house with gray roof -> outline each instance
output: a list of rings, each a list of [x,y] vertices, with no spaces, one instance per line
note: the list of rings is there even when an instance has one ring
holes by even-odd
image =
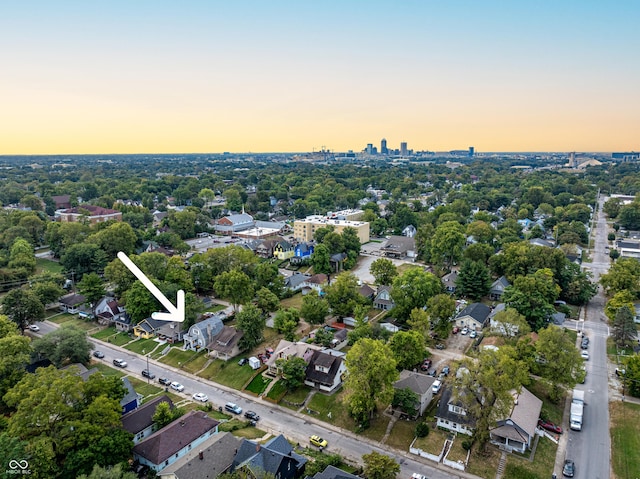
[[[502,297],[506,288],[511,285],[505,276],[502,276],[493,282],[490,288],[490,299],[499,301]]]
[[[437,427],[457,433],[465,434],[471,436],[475,427],[475,419],[470,416],[464,407],[463,403],[459,400],[454,399],[452,388],[445,386],[442,391],[437,411],[435,415]]]
[[[400,258],[416,258],[416,253],[415,238],[403,236],[390,236],[385,243],[380,249],[380,251],[385,257]]]
[[[342,380],[346,370],[346,365],[343,359],[344,354],[330,351],[314,351],[306,368],[304,384],[313,387],[325,392],[332,392],[342,385]]]
[[[121,399],[120,404],[122,408],[122,413],[124,414],[134,410],[141,404],[142,398],[135,390],[127,377],[121,378],[126,391],[125,396]]]
[[[129,432],[134,436],[133,438],[134,446],[153,433],[154,425],[153,417],[159,404],[164,402],[168,404],[171,410],[175,407],[172,401],[167,395],[163,395],[154,398],[135,409],[123,415],[121,419],[123,429]]]
[[[196,448],[208,438],[218,433],[218,421],[209,417],[204,411],[192,410],[182,416],[148,437],[133,447],[133,458],[141,464],[146,465],[157,472],[172,464],[192,450]]]
[[[378,287],[377,293],[374,299],[373,304],[374,308],[383,310],[388,311],[392,309],[395,305],[390,293],[392,288],[389,286],[383,285]]]
[[[80,312],[82,308],[82,306],[86,303],[86,299],[83,295],[75,293],[71,293],[61,297],[59,300],[59,306],[61,311],[66,312],[72,314],[76,314]]]
[[[331,465],[326,467],[324,471],[316,473],[314,476],[306,476],[305,479],[360,479],[360,477],[349,473]]]
[[[304,283],[308,278],[309,276],[298,272],[294,272],[290,277],[285,278],[284,287],[292,291],[299,291],[303,288]]]
[[[427,407],[433,398],[432,386],[436,379],[436,378],[428,375],[406,370],[401,370],[399,378],[393,385],[394,389],[398,390],[409,389],[417,395],[419,399],[415,407],[418,415],[422,416]]]
[[[489,324],[489,316],[491,312],[491,308],[485,304],[479,303],[471,303],[462,310],[454,319],[456,325],[461,328],[466,327],[472,330],[480,331]]]
[[[223,319],[226,315],[223,313],[217,313],[191,326],[188,331],[183,337],[184,342],[183,349],[186,350],[198,351],[205,347],[211,342],[212,338],[220,334],[224,326]]]
[[[449,273],[443,276],[441,279],[443,286],[447,292],[451,294],[455,293],[456,289],[456,284],[458,277],[458,271],[454,270]]]
[[[306,463],[307,459],[295,452],[285,437],[281,435],[270,440],[262,446],[258,443],[244,439],[241,444],[235,457],[232,464],[231,471],[244,470],[252,474],[252,477],[261,477],[261,474],[269,473],[280,479],[294,479],[301,474]]]
[[[209,437],[196,448],[193,448],[177,460],[157,473],[158,479],[191,479],[214,478],[227,472],[230,468],[237,451],[241,444],[241,440],[237,438],[228,432],[222,432]]]
[[[513,397],[513,404],[511,412],[508,418],[498,421],[495,428],[490,429],[490,442],[509,451],[522,453],[531,448],[542,406],[542,401],[522,386],[520,393],[514,392]]]
[[[255,224],[253,217],[243,211],[241,214],[234,214],[221,218],[215,222],[215,231],[220,234],[227,235],[232,235],[238,232],[253,228]]]

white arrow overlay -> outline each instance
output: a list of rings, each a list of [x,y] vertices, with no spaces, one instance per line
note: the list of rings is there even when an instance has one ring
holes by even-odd
[[[156,312],[152,313],[152,318],[158,320],[179,322],[183,322],[185,318],[185,295],[183,290],[177,290],[177,306],[174,306],[171,302],[133,262],[124,252],[120,251],[117,255],[122,262],[169,312]]]

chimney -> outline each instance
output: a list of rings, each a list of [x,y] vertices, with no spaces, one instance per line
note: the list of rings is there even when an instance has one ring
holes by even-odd
[[[256,452],[259,452],[261,450],[261,446],[258,442],[258,444],[256,444]]]
[[[203,452],[201,449],[198,454],[199,460],[203,460]]]

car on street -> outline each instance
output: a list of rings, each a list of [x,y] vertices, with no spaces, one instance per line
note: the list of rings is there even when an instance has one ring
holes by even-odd
[[[575,464],[573,460],[567,459],[564,462],[563,471],[562,469],[563,476],[568,477],[574,477],[575,473]]]
[[[541,428],[558,434],[562,434],[563,431],[561,427],[549,421],[546,421],[542,419],[538,419],[538,427],[542,427]]]
[[[246,411],[244,415],[244,417],[250,420],[254,421],[258,421],[260,418],[260,416],[256,413],[253,411]]]
[[[115,359],[114,358],[113,363],[116,367],[125,368],[127,367],[127,362],[122,359]]]
[[[589,355],[588,351],[584,350],[581,352],[581,356],[583,360],[589,360]]]
[[[242,408],[234,403],[229,402],[225,404],[225,409],[228,411],[238,415],[243,413],[242,412]]]
[[[178,382],[174,382],[176,381],[172,382],[171,381],[170,387],[175,390],[180,392],[184,391],[184,386]]]
[[[192,396],[194,400],[202,402],[207,402],[208,400],[208,396],[203,393],[196,393]]]
[[[35,325],[36,324],[32,324],[28,326],[28,329],[35,332],[41,331],[40,330],[39,326]]]
[[[167,378],[163,377],[162,377],[158,379],[158,382],[163,385],[168,386],[171,384],[171,380]]]
[[[430,370],[426,373],[430,376],[435,377],[437,376],[437,368],[434,368]]]
[[[98,350],[97,350],[93,352],[93,356],[97,358],[101,359],[105,357],[104,353]]]
[[[581,344],[581,349],[585,350],[588,349],[589,341],[586,337],[582,339]]]
[[[411,477],[411,479],[428,479],[427,476],[425,476],[421,474],[417,473],[413,473]]]
[[[144,369],[141,374],[142,374],[143,377],[146,377],[150,379],[154,379],[155,378],[155,374],[153,374],[150,370],[146,369]]]
[[[311,436],[310,437],[310,443],[318,447],[323,448],[327,447],[328,443],[326,440],[317,435],[313,435]]]

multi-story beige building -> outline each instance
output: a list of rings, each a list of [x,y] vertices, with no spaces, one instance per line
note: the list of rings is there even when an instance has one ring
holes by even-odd
[[[55,214],[56,219],[61,222],[81,222],[85,221],[90,224],[94,224],[107,221],[109,220],[122,221],[122,212],[115,210],[92,205],[82,205],[77,207],[57,211]]]
[[[370,226],[368,222],[360,221],[355,221],[343,219],[334,219],[330,217],[319,215],[313,215],[301,220],[294,221],[294,236],[297,240],[306,242],[313,240],[315,231],[319,228],[330,226],[334,227],[335,232],[340,233],[346,228],[350,227],[356,230],[359,239],[362,244],[369,242],[370,236]]]

